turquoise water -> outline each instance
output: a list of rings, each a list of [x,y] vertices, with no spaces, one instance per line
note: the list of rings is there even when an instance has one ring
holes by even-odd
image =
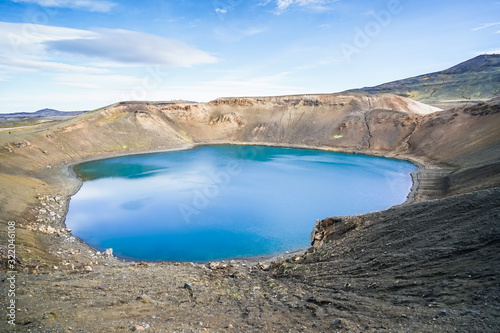
[[[331,216],[353,215],[385,209],[405,201],[412,185],[410,173],[417,168],[408,162],[375,157],[336,153],[314,150],[238,145],[217,145],[213,146],[199,146],[191,150],[130,156],[89,162],[75,166],[75,171],[84,181],[82,188],[71,199],[66,224],[73,234],[99,250],[111,248],[118,257],[139,260],[198,261],[269,255],[310,247],[310,234],[316,220]]]

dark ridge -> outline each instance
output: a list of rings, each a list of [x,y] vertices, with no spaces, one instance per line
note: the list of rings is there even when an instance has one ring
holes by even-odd
[[[463,102],[465,101],[474,102],[487,100],[495,97],[500,96],[500,54],[493,54],[489,55],[481,55],[452,67],[442,71],[422,75],[386,83],[372,87],[367,87],[345,91],[345,93],[366,93],[373,94],[390,93],[428,103],[447,102]]]
[[[53,109],[46,108],[33,112],[26,112],[12,113],[0,114],[0,119],[9,119],[32,118],[36,118],[61,119],[70,117],[78,115],[88,111],[60,111]]]

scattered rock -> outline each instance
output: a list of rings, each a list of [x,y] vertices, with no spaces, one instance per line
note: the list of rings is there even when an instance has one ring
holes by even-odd
[[[25,140],[23,142],[15,143],[16,147],[19,148],[24,148],[32,145],[31,144],[31,143]]]
[[[479,313],[473,310],[467,310],[466,313],[476,317],[479,316]]]
[[[104,252],[104,256],[107,257],[112,257],[113,255],[113,249],[111,248],[107,249]]]
[[[148,295],[144,294],[144,295],[138,297],[137,299],[141,301],[142,303],[151,304],[153,303],[153,301]]]
[[[92,270],[94,269],[90,266],[88,265],[84,267],[84,270],[88,272],[94,271]]]
[[[185,283],[183,288],[189,290],[193,290],[193,286],[189,283]]]
[[[109,290],[110,288],[109,286],[105,285],[100,285],[96,287],[98,288],[96,289],[105,290]]]
[[[131,330],[136,331],[144,331],[146,330],[143,326],[139,325],[137,325]]]
[[[339,318],[335,318],[337,319],[334,319],[330,325],[330,328],[337,328],[341,326],[342,322],[343,321]]]
[[[265,271],[269,271],[271,267],[271,265],[269,264],[258,263],[258,267],[262,270]]]
[[[20,257],[16,255],[15,258],[15,260],[19,265],[24,267],[25,263],[24,264],[24,259],[23,259]]]
[[[218,269],[220,264],[219,262],[210,262],[209,264],[209,268],[213,270]]]

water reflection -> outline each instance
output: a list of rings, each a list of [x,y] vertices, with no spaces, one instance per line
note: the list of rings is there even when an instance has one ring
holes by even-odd
[[[266,255],[303,248],[309,246],[309,235],[316,219],[336,215],[350,215],[385,209],[404,201],[411,187],[410,173],[417,168],[411,163],[380,158],[300,149],[253,146],[222,145],[218,146],[202,146],[186,151],[130,156],[85,163],[74,168],[85,181],[80,191],[72,198],[66,222],[74,234],[100,250],[111,247],[118,256],[143,260],[164,260],[199,261],[250,256]]]

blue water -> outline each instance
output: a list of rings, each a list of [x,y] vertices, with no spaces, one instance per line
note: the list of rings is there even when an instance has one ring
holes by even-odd
[[[316,220],[332,216],[354,215],[385,209],[405,201],[412,185],[410,173],[417,168],[408,162],[375,157],[302,149],[233,145],[211,146],[199,146],[191,150],[130,156],[89,162],[75,166],[75,171],[84,181],[82,188],[72,197],[66,222],[72,233],[100,251],[110,247],[118,257],[139,260],[198,261],[269,255],[310,247],[310,234]]]

